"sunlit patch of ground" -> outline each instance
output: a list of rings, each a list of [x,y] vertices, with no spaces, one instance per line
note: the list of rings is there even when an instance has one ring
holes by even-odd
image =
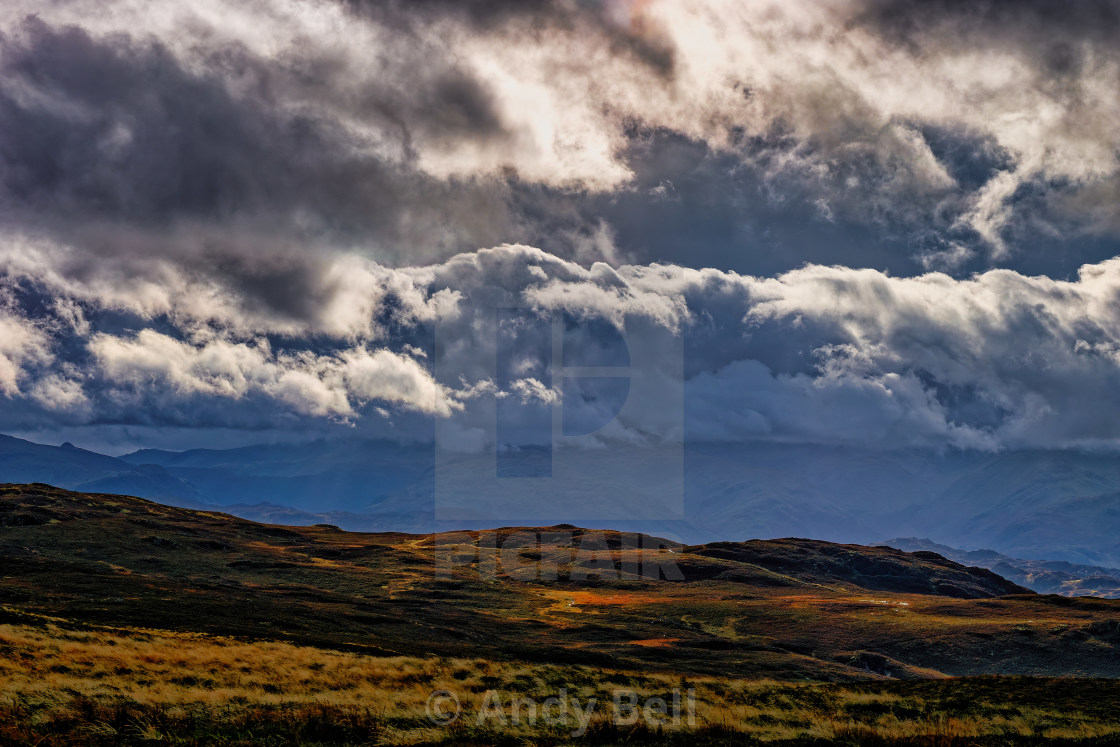
[[[652,594],[621,591],[597,591],[540,589],[537,593],[552,601],[551,605],[542,609],[542,614],[554,612],[580,613],[595,610],[585,610],[584,607],[609,607],[647,605],[668,602],[672,598]]]

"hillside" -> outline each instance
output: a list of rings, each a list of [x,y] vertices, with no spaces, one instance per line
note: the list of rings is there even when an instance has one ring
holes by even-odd
[[[642,578],[626,536],[563,527],[501,530],[486,540],[477,560],[471,548],[447,574],[437,574],[437,557],[446,542],[462,543],[466,535],[351,534],[330,526],[284,527],[258,524],[226,515],[167,507],[136,498],[74,493],[41,485],[0,487],[0,553],[6,573],[0,581],[0,601],[12,621],[43,614],[76,622],[267,638],[377,654],[468,656],[663,669],[694,673],[824,680],[985,674],[1120,676],[1115,625],[1120,624],[1120,603],[1032,595],[987,571],[967,568],[933,554],[795,540],[682,546],[665,542],[656,562],[665,564],[659,581]],[[496,544],[515,564],[490,581],[480,570],[493,564]],[[525,570],[556,569],[552,578],[524,578]]]
[[[844,584],[868,590],[938,595],[960,598],[986,598],[1003,595],[1031,593],[1029,589],[1015,584],[986,569],[961,565],[931,551],[903,552],[887,546],[872,547],[839,544],[803,539],[778,539],[737,543],[725,542],[713,543],[687,548],[689,563],[696,562],[693,558],[716,558],[730,561],[734,565],[721,577],[737,579],[743,568],[758,567],[788,575],[801,581],[822,584]]]
[[[771,745],[1108,744],[1118,735],[1115,714],[1120,673],[1120,602],[1032,594],[987,570],[960,565],[934,553],[793,539],[683,545],[652,537],[560,526],[436,534],[350,533],[329,525],[297,527],[261,524],[220,513],[170,507],[134,497],[73,492],[39,484],[0,487],[0,743],[49,746],[175,744],[571,744],[737,745],[762,740]],[[677,702],[687,692],[687,720],[649,709],[638,722],[619,723],[609,705],[622,695],[649,704]],[[547,703],[561,697],[595,712],[565,711],[559,721],[526,716],[515,702]],[[454,695],[456,721],[432,718],[432,697]]]

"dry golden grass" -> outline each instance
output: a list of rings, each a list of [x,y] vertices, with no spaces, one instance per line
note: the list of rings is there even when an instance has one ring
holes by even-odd
[[[930,682],[905,690],[906,683],[877,683],[858,686],[810,685],[594,669],[589,667],[499,662],[475,659],[402,657],[380,658],[281,643],[140,630],[69,630],[53,625],[0,625],[0,744],[143,744],[157,741],[178,744],[439,744],[450,743],[507,744],[725,743],[974,744],[1041,743],[1058,739],[1081,743],[1120,741],[1120,725],[1100,696],[1095,709],[1073,708],[1056,688],[1049,704],[1037,681],[1008,678]],[[636,693],[639,700],[691,690],[696,692],[695,721],[663,719],[625,727],[613,723],[609,704],[616,689]],[[520,724],[510,709],[514,697],[539,702],[562,691],[584,703],[594,697],[600,704],[586,724],[572,714],[554,724],[526,718],[527,703],[520,704]],[[425,711],[429,696],[438,689],[456,693],[463,715],[448,726],[434,725]],[[494,692],[500,693],[503,718],[477,716]],[[1104,691],[1120,701],[1116,685],[1103,684]],[[1031,692],[1032,696],[1016,702],[1015,692]],[[570,736],[585,725],[586,733]]]

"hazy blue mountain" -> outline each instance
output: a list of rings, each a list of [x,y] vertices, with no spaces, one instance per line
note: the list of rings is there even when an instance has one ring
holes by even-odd
[[[518,495],[485,495],[471,488],[474,482],[493,477],[493,461],[465,455],[454,466],[462,485],[442,483],[437,503],[435,459],[431,447],[360,439],[180,452],[144,450],[117,459],[71,447],[46,446],[0,436],[0,482],[44,482],[76,490],[128,493],[186,506],[208,505],[255,520],[295,524],[330,523],[356,530],[400,529],[414,531],[567,521],[587,526],[649,532],[691,543],[796,536],[842,542],[866,543],[893,536],[919,536],[960,549],[992,548],[1012,558],[1045,559],[1094,566],[1120,566],[1120,458],[1069,451],[988,454],[978,452],[876,451],[817,445],[749,444],[690,444],[685,451],[683,498],[674,511],[650,504],[638,486],[649,475],[619,469],[619,465],[644,465],[643,471],[655,469],[657,459],[613,459],[614,453],[585,454],[577,478],[549,485],[557,494],[544,504],[550,513],[518,516]],[[611,517],[594,518],[606,503],[621,508]],[[454,508],[453,519],[435,509]]]
[[[190,484],[154,465],[134,465],[122,460],[78,448],[68,444],[57,446],[42,445],[0,434],[0,481],[15,483],[41,482],[76,491],[130,494],[185,505],[197,505],[202,498]]]
[[[1116,456],[1068,451],[1024,451],[990,456],[967,470],[926,504],[916,506],[904,532],[965,548],[994,548],[1013,556],[1038,559],[1054,559],[1093,565],[1120,567],[1120,460]]]
[[[385,512],[414,513],[419,509],[431,510],[415,492],[415,487],[431,474],[433,459],[430,448],[404,446],[391,442],[356,439],[352,441],[333,442],[323,441],[300,444],[261,445],[227,450],[194,450],[183,452],[144,450],[123,456],[121,460],[134,465],[155,465],[191,484],[212,503],[223,505],[267,503],[310,512],[381,513]]]
[[[730,529],[757,538],[800,536],[843,542],[867,542],[892,534],[885,529],[905,525],[916,506],[926,506],[981,457],[977,455],[942,455],[924,452],[873,452],[844,447],[776,444],[722,445],[704,444],[690,447],[686,455],[686,500],[691,520],[714,531]]]

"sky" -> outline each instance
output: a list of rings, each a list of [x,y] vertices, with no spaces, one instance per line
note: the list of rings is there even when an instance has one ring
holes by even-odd
[[[66,440],[113,454],[144,446],[183,448],[322,438],[373,437],[468,451],[548,443],[557,411],[580,432],[582,447],[764,441],[931,449],[1116,448],[1120,439],[1120,231],[1120,2],[812,0],[558,0],[554,2],[311,0],[9,0],[0,7],[0,431],[54,444]]]

